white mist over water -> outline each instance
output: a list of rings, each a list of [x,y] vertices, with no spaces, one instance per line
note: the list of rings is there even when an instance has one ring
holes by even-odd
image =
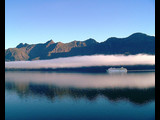
[[[98,66],[105,66],[109,65],[113,66],[120,65],[155,65],[155,56],[153,55],[142,54],[138,54],[136,55],[127,55],[129,56],[121,55],[101,55],[83,56],[77,56],[64,58],[60,58],[47,60],[43,60],[27,61],[19,61],[5,62],[5,68],[31,68],[29,69],[36,68],[63,68],[80,67]]]

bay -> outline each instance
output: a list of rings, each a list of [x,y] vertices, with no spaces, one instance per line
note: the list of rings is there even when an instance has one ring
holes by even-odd
[[[114,120],[140,120],[150,120],[155,119],[155,72],[132,72],[125,74],[118,74],[96,73],[59,73],[55,72],[21,71],[5,71],[5,116],[6,120],[17,120],[21,119],[26,120],[80,120],[95,120],[93,119],[102,120],[107,120],[105,119]]]

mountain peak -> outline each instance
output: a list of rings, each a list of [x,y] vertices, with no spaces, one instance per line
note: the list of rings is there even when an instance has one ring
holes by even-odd
[[[46,41],[48,42],[41,44],[35,44],[29,45],[25,43],[21,43],[16,47],[19,49],[12,48],[5,51],[5,60],[8,61],[26,60],[51,59],[63,57],[67,57],[85,55],[106,54],[104,55],[119,54],[125,54],[126,56],[126,53],[130,55],[141,54],[150,54],[154,55],[155,53],[155,37],[147,35],[148,34],[139,33],[135,33],[125,38],[119,38],[113,37],[109,38],[105,41],[100,43],[95,40],[91,38],[88,39],[83,41],[74,41],[67,43],[63,43],[59,42],[55,44],[53,40]]]
[[[129,36],[130,37],[139,37],[144,36],[148,36],[148,35],[143,33],[137,32],[138,33],[134,33]]]
[[[17,45],[16,48],[20,48],[25,47],[29,44],[25,43],[25,44],[22,43],[21,43]]]
[[[50,40],[45,43],[46,47],[50,46],[50,45],[55,43],[52,39]]]
[[[91,38],[88,39],[84,41],[87,45],[91,45],[92,44],[97,43],[97,41],[95,39]]]
[[[44,44],[51,44],[55,43],[52,39],[48,41]]]

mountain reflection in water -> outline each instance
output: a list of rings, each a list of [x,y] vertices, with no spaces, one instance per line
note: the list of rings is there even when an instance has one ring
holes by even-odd
[[[68,96],[74,99],[85,98],[91,101],[95,100],[98,96],[102,96],[112,101],[125,100],[127,100],[135,104],[137,104],[141,105],[151,101],[155,100],[155,74],[154,72],[144,73],[131,73],[122,75],[96,74],[89,74],[71,73],[39,72],[13,72],[9,72],[9,71],[5,73],[5,89],[11,91],[16,91],[17,94],[22,97],[26,97],[31,95],[40,96],[38,97],[44,96],[48,98],[50,100],[54,102],[54,97],[59,97]]]

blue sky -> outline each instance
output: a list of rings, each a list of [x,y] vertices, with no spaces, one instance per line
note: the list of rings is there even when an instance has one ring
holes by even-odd
[[[21,42],[31,44],[39,43],[43,43],[51,39],[52,39],[56,42],[60,41],[65,43],[70,42],[74,40],[85,40],[89,38],[93,38],[99,42],[105,41],[108,37],[126,37],[136,32],[140,32],[145,33],[149,35],[155,35],[155,0],[5,0],[5,49],[14,47]]]

